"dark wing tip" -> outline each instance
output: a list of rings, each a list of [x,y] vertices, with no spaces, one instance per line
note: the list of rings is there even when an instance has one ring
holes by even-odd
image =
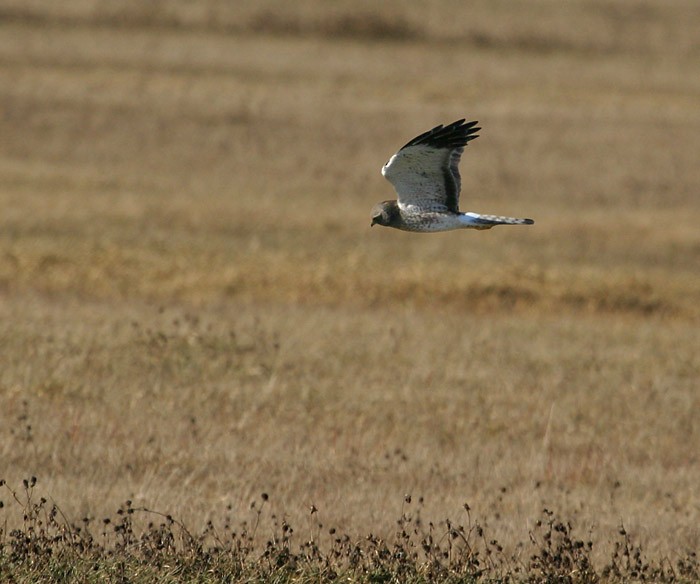
[[[452,149],[465,146],[468,142],[478,137],[476,133],[482,129],[478,125],[478,121],[466,122],[466,119],[460,119],[446,126],[439,125],[428,131],[414,138],[401,148],[418,145],[424,145],[436,148],[443,148]]]
[[[527,219],[523,219],[523,224],[531,225],[535,223],[533,219],[525,218]]]

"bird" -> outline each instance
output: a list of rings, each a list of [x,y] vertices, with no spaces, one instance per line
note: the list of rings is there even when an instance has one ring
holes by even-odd
[[[403,231],[429,233],[461,229],[486,230],[498,225],[533,225],[534,221],[528,218],[517,218],[458,211],[461,186],[459,164],[465,145],[479,136],[477,132],[481,130],[477,121],[466,122],[466,119],[461,119],[445,126],[440,125],[415,137],[396,152],[382,168],[382,175],[393,185],[399,200],[387,200],[375,205],[371,213],[371,224],[395,228]]]

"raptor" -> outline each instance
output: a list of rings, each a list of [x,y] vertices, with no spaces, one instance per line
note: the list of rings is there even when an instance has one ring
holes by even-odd
[[[530,225],[535,222],[531,219],[482,214],[471,212],[459,212],[459,202],[461,179],[458,166],[465,146],[472,140],[478,137],[478,122],[462,119],[446,126],[440,125],[412,139],[389,159],[382,169],[383,176],[393,184],[399,199],[384,201],[375,205],[372,211],[371,225],[380,225],[413,232],[435,232],[459,229],[489,229],[497,225]]]

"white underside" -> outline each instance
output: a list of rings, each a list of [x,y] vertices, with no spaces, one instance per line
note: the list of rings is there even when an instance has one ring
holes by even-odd
[[[478,220],[481,216],[476,213],[455,214],[450,212],[440,211],[427,211],[424,209],[418,210],[409,205],[400,205],[405,223],[405,229],[412,231],[429,232],[437,232],[454,230],[459,229],[486,229],[492,226]]]
[[[474,227],[478,226],[483,227],[483,222],[477,221],[481,218],[481,214],[471,212],[467,212],[459,215],[459,219],[461,223],[467,227]]]
[[[428,207],[406,204],[399,202],[398,204],[403,221],[399,228],[409,231],[426,232],[446,231],[458,229],[489,229],[496,225],[507,225],[532,224],[532,220],[470,212],[462,213],[455,213],[448,210],[442,205],[433,205]]]

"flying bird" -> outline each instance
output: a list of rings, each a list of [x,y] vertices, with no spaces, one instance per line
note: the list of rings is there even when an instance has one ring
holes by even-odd
[[[498,225],[529,225],[535,223],[532,219],[459,212],[459,200],[461,181],[458,165],[465,146],[478,136],[477,120],[466,123],[464,118],[446,126],[440,125],[412,139],[388,160],[382,169],[382,175],[394,185],[399,201],[392,200],[379,203],[373,207],[371,225],[380,225],[413,232],[436,232],[467,228],[483,230]]]

